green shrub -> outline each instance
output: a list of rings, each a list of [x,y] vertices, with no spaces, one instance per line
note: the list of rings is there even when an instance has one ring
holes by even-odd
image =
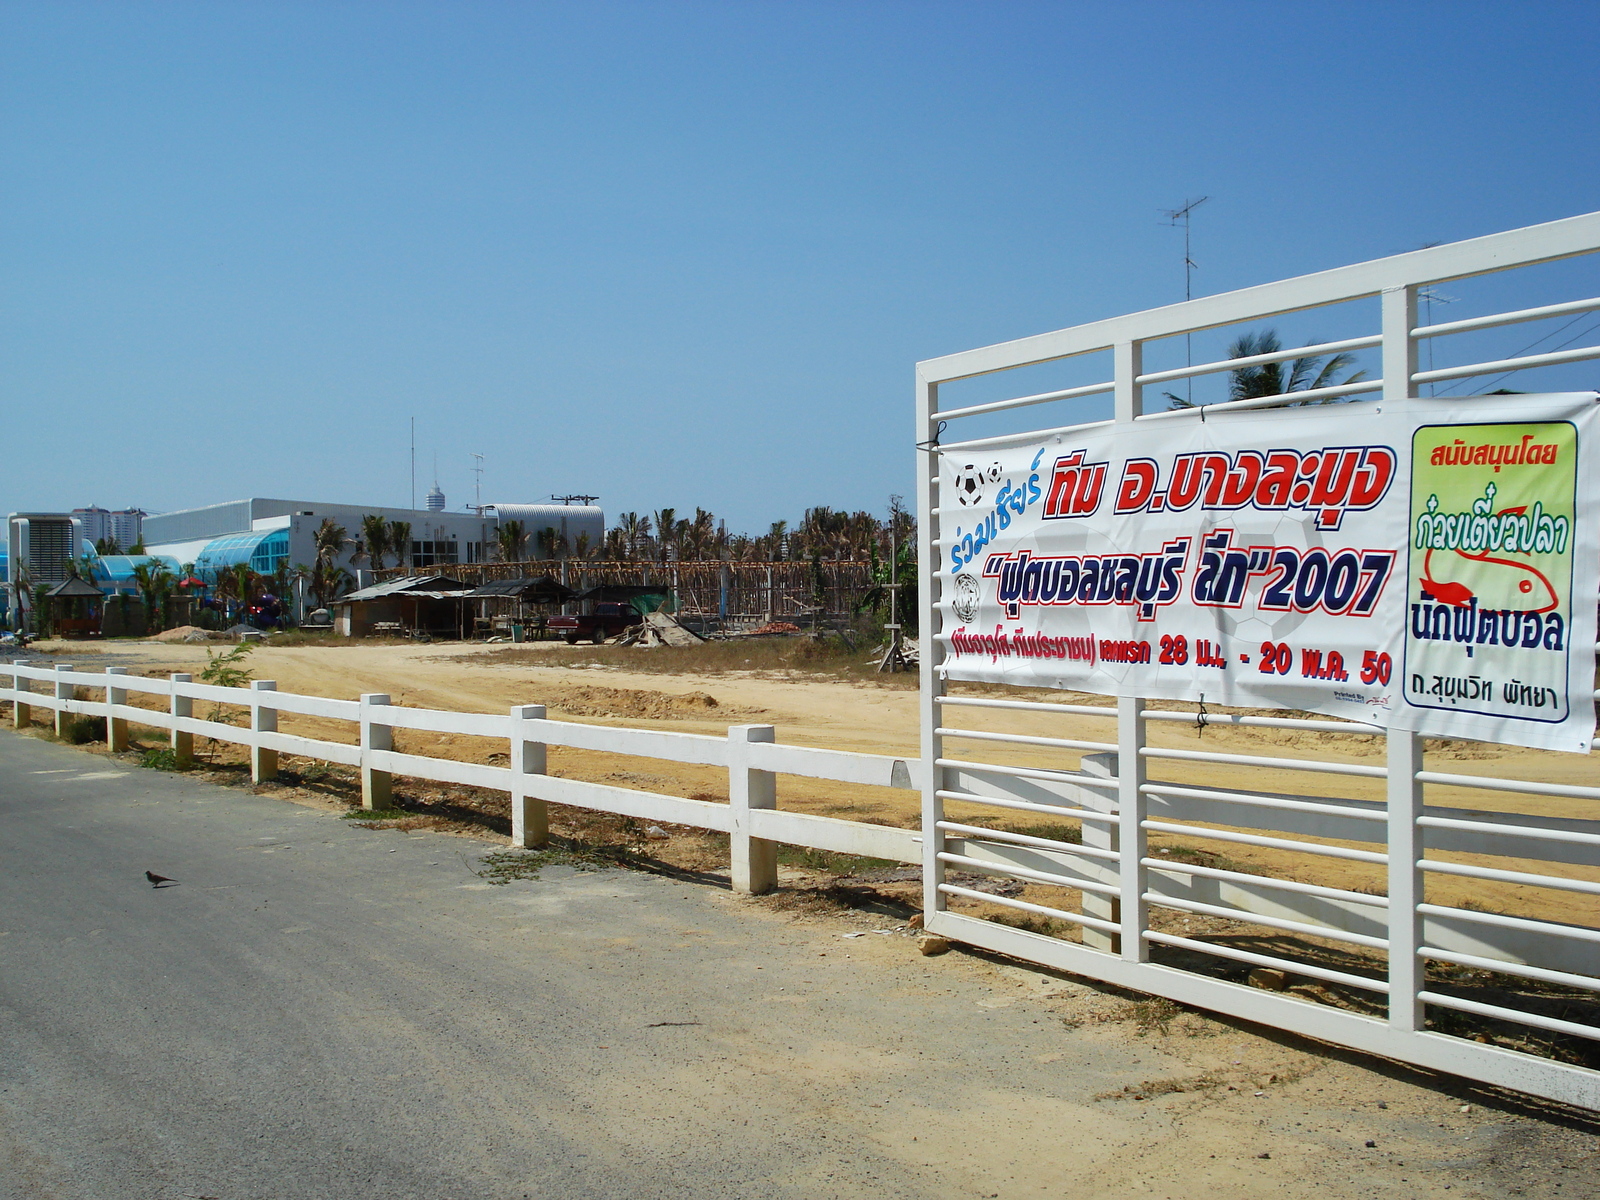
[[[169,746],[145,750],[140,757],[139,763],[140,767],[159,770],[174,771],[183,769],[174,751]]]
[[[62,727],[62,740],[73,745],[79,745],[106,740],[106,721],[104,717],[75,716],[67,718]]]

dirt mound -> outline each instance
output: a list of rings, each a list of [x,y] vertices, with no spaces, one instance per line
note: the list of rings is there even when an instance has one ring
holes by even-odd
[[[155,635],[153,640],[164,643],[177,643],[207,641],[214,635],[199,627],[191,625],[186,625],[169,629]]]
[[[656,691],[613,688],[596,686],[584,686],[561,690],[558,694],[548,695],[546,701],[550,708],[569,715],[623,718],[647,718],[662,719],[712,716],[731,716],[712,695],[698,691],[681,694],[673,694]]]

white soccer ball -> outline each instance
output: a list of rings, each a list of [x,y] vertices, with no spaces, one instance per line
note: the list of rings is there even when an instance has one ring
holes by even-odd
[[[968,507],[975,506],[983,502],[987,483],[998,481],[1002,470],[997,462],[984,468],[969,462],[956,470],[952,486],[959,504]]]

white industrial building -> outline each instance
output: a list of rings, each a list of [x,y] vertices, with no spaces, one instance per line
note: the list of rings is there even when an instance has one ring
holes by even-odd
[[[256,498],[146,516],[142,522],[147,553],[194,565],[203,578],[222,568],[246,561],[260,574],[270,574],[286,559],[291,565],[315,562],[315,533],[326,519],[342,526],[350,539],[335,562],[354,573],[374,567],[366,556],[357,556],[353,540],[359,537],[362,519],[373,515],[410,525],[410,543],[397,560],[392,550],[383,563],[433,571],[455,564],[483,562],[498,557],[497,535],[502,522],[520,521],[527,538],[521,558],[540,557],[539,533],[553,528],[572,552],[580,545],[597,549],[603,542],[606,518],[598,506],[488,504],[480,510],[453,513],[436,509],[420,510],[281,499]]]

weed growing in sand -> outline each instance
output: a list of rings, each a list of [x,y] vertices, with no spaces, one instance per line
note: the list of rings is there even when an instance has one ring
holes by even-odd
[[[179,761],[175,752],[169,747],[160,747],[145,750],[139,757],[139,766],[150,769],[170,771],[179,771],[187,768]]]

